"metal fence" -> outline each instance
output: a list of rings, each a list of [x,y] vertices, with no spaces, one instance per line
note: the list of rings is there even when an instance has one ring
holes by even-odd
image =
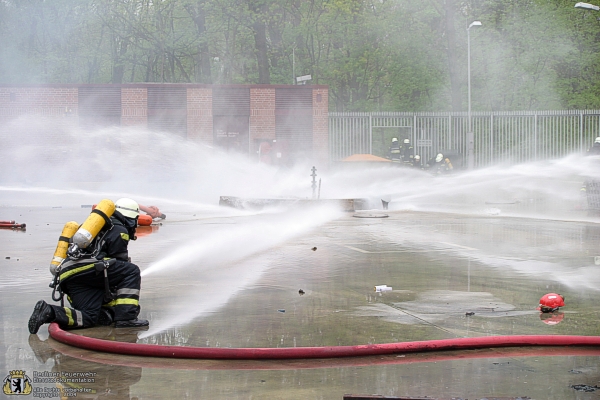
[[[558,110],[554,111],[490,112],[471,112],[471,118],[474,136],[474,167],[481,167],[500,162],[504,162],[513,164],[545,159],[560,158],[572,153],[583,153],[591,146],[595,137],[600,136],[600,110]],[[329,145],[331,161],[338,161],[353,154],[371,154],[387,158],[389,146],[393,137],[403,140],[409,138],[414,147],[415,154],[419,154],[425,163],[439,152],[453,154],[459,165],[466,165],[468,118],[467,112],[455,113],[410,113],[400,112],[344,113],[330,112],[329,117]]]

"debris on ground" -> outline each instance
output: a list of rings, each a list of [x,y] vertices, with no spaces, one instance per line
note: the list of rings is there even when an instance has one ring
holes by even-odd
[[[0,228],[11,229],[26,229],[26,224],[24,223],[20,224],[15,222],[16,221],[0,221]]]
[[[582,384],[579,384],[575,385],[571,385],[570,387],[578,391],[591,392],[593,392],[599,389],[600,389],[600,387],[596,386],[597,385],[593,386]]]

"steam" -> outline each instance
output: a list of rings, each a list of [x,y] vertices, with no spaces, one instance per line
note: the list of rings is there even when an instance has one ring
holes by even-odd
[[[265,196],[310,196],[310,183],[307,177],[310,166],[300,166],[284,171],[256,162],[259,158],[237,153],[227,153],[209,146],[164,133],[135,128],[116,127],[85,131],[78,128],[61,126],[44,121],[28,121],[17,119],[9,123],[7,130],[12,135],[3,135],[8,150],[3,160],[6,167],[0,170],[0,182],[5,187],[43,187],[75,193],[94,192],[127,194],[136,199],[141,196],[145,198],[175,201],[179,203],[215,203],[221,195],[254,197]],[[47,134],[48,130],[60,132],[60,140],[56,142],[56,137]]]
[[[290,210],[274,208],[253,213],[217,206],[221,195],[249,198],[311,198],[311,164],[301,164],[285,169],[258,163],[254,155],[227,153],[205,145],[158,132],[125,127],[117,127],[85,132],[73,127],[65,130],[59,144],[46,139],[35,140],[26,134],[44,128],[38,123],[19,120],[9,124],[15,133],[8,140],[4,163],[8,167],[0,170],[0,195],[4,204],[47,204],[52,201],[93,204],[103,198],[131,197],[142,203],[158,205],[167,215],[174,210],[197,210],[207,216],[237,216],[226,225],[211,225],[200,222],[187,226],[185,232],[170,240],[165,250],[150,256],[152,261],[143,271],[144,289],[151,292],[160,287],[164,277],[189,277],[189,282],[196,282],[191,293],[183,289],[170,298],[168,309],[154,312],[152,327],[143,337],[148,337],[219,309],[237,293],[255,282],[269,269],[278,246],[341,216],[340,211],[325,207]],[[381,208],[381,198],[388,198],[390,211],[410,209],[432,212],[459,212],[472,215],[486,213],[486,209],[495,208],[499,216],[517,215],[522,217],[580,219],[587,217],[574,207],[581,201],[580,188],[585,179],[599,175],[600,163],[595,158],[572,155],[562,159],[515,165],[500,165],[442,176],[433,176],[425,171],[399,167],[357,167],[343,163],[330,167],[317,165],[317,178],[322,181],[320,199],[368,199],[372,208]],[[532,265],[528,260],[505,261],[483,253],[475,255],[469,253],[471,258],[492,266],[536,273],[551,267],[543,264]],[[571,272],[558,268],[556,274],[574,284],[584,284],[567,276]],[[591,267],[580,270],[590,282]],[[416,232],[410,231],[405,239],[418,240]],[[387,234],[372,226],[374,236]],[[430,246],[432,236],[427,233],[424,246]],[[46,123],[45,129],[60,129]],[[39,138],[49,137],[40,132]]]

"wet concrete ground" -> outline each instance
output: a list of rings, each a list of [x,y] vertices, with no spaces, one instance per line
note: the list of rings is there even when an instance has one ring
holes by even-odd
[[[600,226],[581,215],[572,220],[548,220],[487,215],[412,212],[395,210],[371,212],[372,219],[350,213],[338,214],[276,240],[269,227],[284,231],[289,224],[300,224],[318,213],[301,214],[275,212],[253,215],[226,210],[160,209],[168,215],[162,225],[147,229],[129,246],[133,260],[146,272],[142,280],[141,317],[151,320],[147,332],[98,327],[76,333],[110,340],[189,346],[230,347],[285,347],[350,345],[495,335],[598,335],[600,274]],[[27,223],[27,231],[0,230],[0,302],[2,325],[0,336],[3,375],[20,368],[31,378],[53,372],[91,372],[94,381],[78,385],[95,393],[75,392],[78,398],[95,398],[340,399],[346,394],[366,394],[470,398],[528,396],[535,399],[600,399],[600,364],[600,349],[582,348],[512,348],[321,360],[245,361],[177,360],[101,354],[66,346],[49,338],[45,325],[37,335],[29,335],[26,322],[37,299],[50,300],[48,267],[62,227],[67,220],[84,221],[90,209],[55,201],[55,206],[0,206],[0,219]],[[566,306],[550,316],[535,310],[541,296],[551,291],[565,295]],[[55,383],[33,382],[34,391],[58,395]],[[374,285],[390,285],[394,290],[376,294]],[[590,392],[575,390],[571,385],[587,385]]]

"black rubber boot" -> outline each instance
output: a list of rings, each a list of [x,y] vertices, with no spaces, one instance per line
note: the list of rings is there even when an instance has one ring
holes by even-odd
[[[28,324],[29,332],[32,334],[36,334],[41,326],[46,323],[51,322],[54,318],[54,313],[52,308],[45,301],[41,300],[36,303],[33,312],[29,320]]]
[[[113,324],[113,317],[111,312],[107,309],[102,308],[99,315],[97,324],[103,326],[109,326]]]
[[[115,326],[117,328],[142,327],[145,327],[149,326],[149,322],[146,320],[140,319],[136,319],[124,321],[116,321]]]

